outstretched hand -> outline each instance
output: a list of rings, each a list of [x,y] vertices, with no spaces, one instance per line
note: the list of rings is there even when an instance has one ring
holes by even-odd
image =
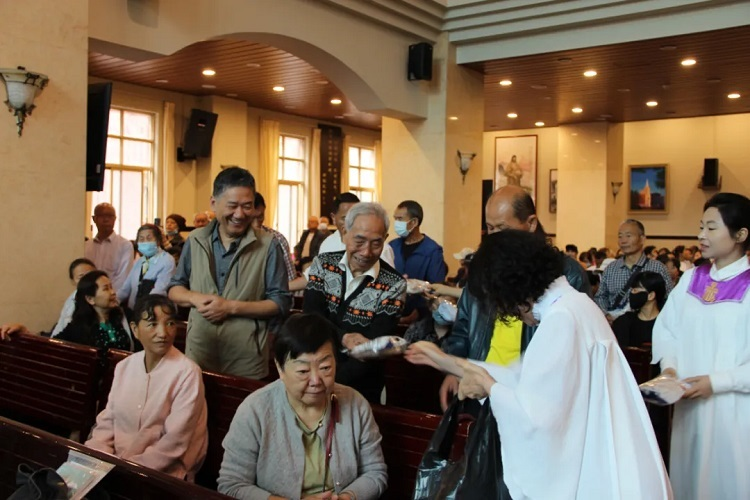
[[[460,401],[467,398],[474,399],[482,399],[489,395],[491,388],[495,381],[486,370],[482,367],[463,359],[456,359],[456,363],[463,371],[463,375],[459,383],[458,394]]]
[[[404,355],[407,361],[413,364],[420,365],[425,365],[442,371],[441,362],[448,356],[433,343],[426,341],[420,341],[410,345]]]

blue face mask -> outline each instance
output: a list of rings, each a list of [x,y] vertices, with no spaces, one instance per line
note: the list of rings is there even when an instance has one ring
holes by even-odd
[[[405,238],[409,236],[410,232],[407,227],[409,221],[403,221],[396,220],[394,223],[394,229],[396,233],[399,237]]]
[[[157,252],[158,248],[156,242],[138,242],[138,250],[141,254],[147,258],[154,256]]]

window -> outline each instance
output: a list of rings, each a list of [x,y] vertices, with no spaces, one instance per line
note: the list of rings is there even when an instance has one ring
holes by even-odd
[[[304,193],[306,173],[306,142],[304,138],[285,135],[281,135],[279,141],[278,200],[276,218],[278,231],[282,233],[292,245],[296,243],[303,229],[302,222],[304,218]]]
[[[374,149],[351,146],[349,148],[349,191],[357,195],[361,201],[366,202],[376,201],[376,187],[375,154]]]
[[[143,223],[152,219],[153,207],[155,152],[155,114],[111,107],[110,111],[106,157],[106,166],[103,191],[93,193],[92,199],[93,207],[102,202],[109,202],[116,208],[117,217],[114,231],[127,239],[135,239],[137,230]]]

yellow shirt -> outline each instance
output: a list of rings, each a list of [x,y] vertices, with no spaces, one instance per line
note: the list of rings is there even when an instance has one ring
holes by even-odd
[[[512,319],[507,325],[501,321],[497,320],[494,327],[491,343],[487,357],[485,362],[506,366],[510,365],[520,357],[521,349],[522,330],[523,324],[521,320],[517,319]]]

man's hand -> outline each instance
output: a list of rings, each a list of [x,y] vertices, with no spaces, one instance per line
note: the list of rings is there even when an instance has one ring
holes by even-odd
[[[456,362],[463,370],[463,376],[460,381],[458,395],[461,400],[466,398],[477,399],[481,399],[488,396],[491,388],[495,381],[485,369],[466,360],[459,358]]]
[[[690,377],[683,380],[692,386],[686,390],[683,399],[709,398],[713,393],[709,375],[702,375],[704,376]]]
[[[449,402],[454,396],[458,394],[459,380],[456,376],[452,375],[447,375],[441,385],[439,393],[440,399],[440,404],[443,411],[447,410]]]
[[[366,337],[359,333],[348,333],[343,335],[342,339],[342,343],[344,347],[350,350],[359,345],[369,341]]]
[[[11,323],[0,326],[0,340],[10,340],[10,336],[13,334],[22,333],[28,334],[29,331],[24,325]]]
[[[199,313],[207,320],[213,323],[220,323],[226,319],[230,314],[230,302],[220,296],[212,295],[200,305],[195,307]]]

